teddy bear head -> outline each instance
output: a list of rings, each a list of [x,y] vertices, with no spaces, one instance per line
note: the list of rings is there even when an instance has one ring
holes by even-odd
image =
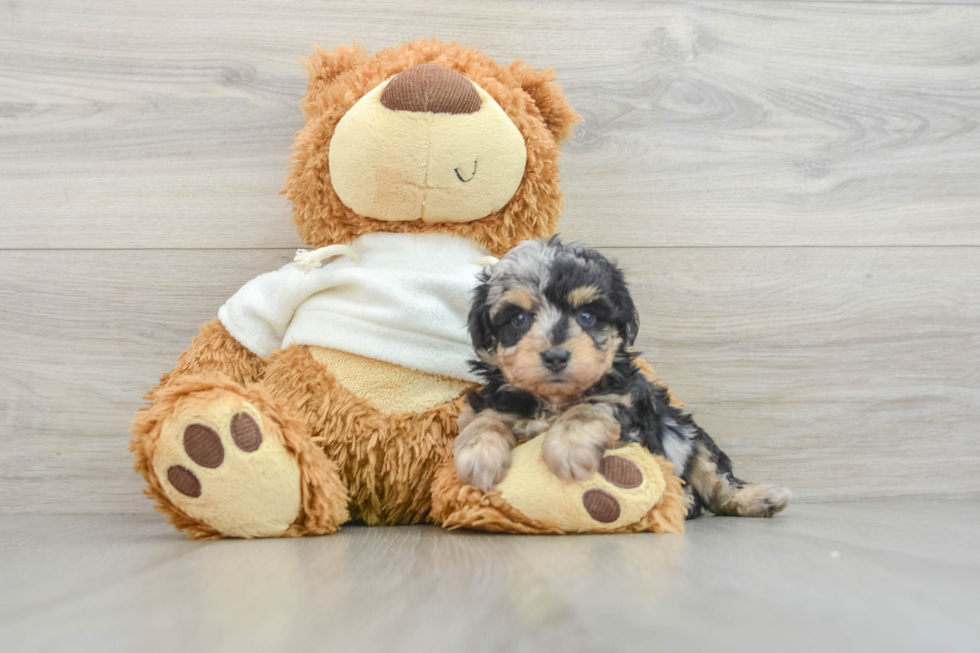
[[[554,234],[563,202],[559,184],[558,143],[569,135],[578,118],[549,71],[535,69],[519,61],[503,66],[475,49],[427,39],[385,49],[370,57],[358,44],[329,52],[319,48],[304,62],[310,77],[302,106],[307,125],[298,133],[283,194],[293,203],[293,220],[304,242],[315,247],[347,243],[364,234],[380,231],[410,233],[437,232],[462,235],[499,256],[524,239]]]

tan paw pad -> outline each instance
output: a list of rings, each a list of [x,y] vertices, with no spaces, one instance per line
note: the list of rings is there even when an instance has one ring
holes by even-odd
[[[263,432],[263,418],[253,406],[237,395],[223,393],[207,402],[196,399],[181,406],[177,414],[165,423],[153,457],[153,468],[168,498],[182,511],[227,535],[243,537],[265,537],[283,533],[296,519],[301,509],[301,483],[298,465],[283,445],[278,433]]]

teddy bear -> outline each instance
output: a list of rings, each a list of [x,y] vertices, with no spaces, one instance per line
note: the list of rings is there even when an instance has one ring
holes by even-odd
[[[517,62],[504,66],[476,50],[452,43],[424,39],[369,54],[357,45],[315,50],[304,63],[310,79],[301,105],[306,125],[298,132],[283,195],[292,203],[294,224],[307,246],[290,264],[251,280],[223,305],[146,397],[148,403],[134,419],[130,449],[158,510],[191,539],[282,537],[329,534],[352,519],[375,525],[436,521],[450,527],[464,526],[518,532],[557,532],[563,529],[539,512],[557,504],[553,497],[581,494],[584,488],[543,487],[533,453],[515,454],[514,507],[496,494],[460,485],[451,467],[452,444],[465,394],[478,385],[466,362],[473,356],[464,322],[477,273],[523,239],[554,235],[563,203],[559,182],[559,145],[578,119],[551,72]],[[644,467],[649,490],[639,503],[625,496],[619,502],[634,512],[620,530],[635,530],[656,521],[660,530],[682,529],[681,493],[664,462],[635,451],[606,468]],[[603,524],[577,514],[565,530],[602,530]],[[592,480],[614,491],[622,485],[607,473]],[[662,519],[665,493],[671,496],[671,519]]]

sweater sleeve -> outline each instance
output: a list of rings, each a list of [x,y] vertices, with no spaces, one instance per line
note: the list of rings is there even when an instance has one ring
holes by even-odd
[[[283,338],[297,308],[311,296],[332,286],[334,277],[332,266],[326,266],[307,272],[299,270],[292,262],[277,270],[260,275],[247,283],[220,308],[218,314],[219,319],[231,335],[247,349],[264,358],[282,346]]]

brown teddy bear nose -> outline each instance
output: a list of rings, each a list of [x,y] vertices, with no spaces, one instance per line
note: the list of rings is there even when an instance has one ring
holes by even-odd
[[[380,100],[382,105],[391,110],[400,111],[464,114],[473,113],[479,110],[482,102],[472,83],[461,74],[438,64],[422,64],[407,69],[395,76],[382,93]]]

